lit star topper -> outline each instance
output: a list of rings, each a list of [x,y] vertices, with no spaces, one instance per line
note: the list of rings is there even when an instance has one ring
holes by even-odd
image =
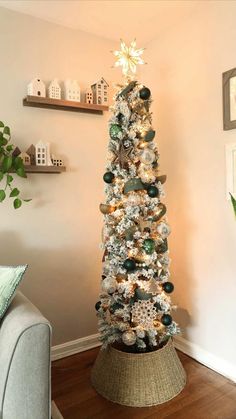
[[[115,67],[121,66],[122,67],[122,71],[125,76],[129,76],[131,74],[135,74],[136,72],[136,68],[138,64],[145,64],[144,60],[141,57],[144,51],[144,48],[138,49],[136,47],[136,40],[132,41],[129,47],[125,44],[125,42],[121,40],[121,46],[119,51],[115,51],[113,52],[116,57],[117,57],[117,61],[115,63]]]

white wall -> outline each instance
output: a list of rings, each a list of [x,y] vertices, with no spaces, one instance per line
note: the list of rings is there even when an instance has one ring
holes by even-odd
[[[26,92],[27,83],[36,75],[47,81],[57,77],[62,80],[69,77],[78,79],[83,89],[102,76],[110,82],[113,76],[111,68],[113,61],[110,51],[114,46],[111,42],[85,33],[68,29],[27,16],[0,8],[0,53],[1,59],[0,82],[0,119],[12,128],[14,142],[23,149],[40,140],[51,142],[54,151],[64,157],[68,169],[67,173],[58,175],[29,175],[28,181],[17,181],[22,188],[25,197],[30,197],[34,200],[16,212],[7,201],[0,206],[0,264],[19,264],[28,263],[29,267],[22,286],[23,291],[42,311],[45,316],[52,322],[54,333],[54,344],[65,342],[94,333],[97,329],[97,320],[95,315],[94,304],[98,299],[102,253],[99,248],[101,234],[102,218],[98,208],[103,198],[103,186],[102,175],[104,171],[107,141],[107,126],[108,112],[104,116],[25,107],[21,104]]]
[[[29,180],[20,182],[25,195],[33,198],[33,202],[18,211],[13,210],[7,202],[1,205],[1,220],[0,237],[1,243],[0,264],[30,263],[22,289],[51,321],[54,327],[54,344],[60,343],[95,333],[97,325],[93,307],[99,293],[101,264],[99,246],[102,221],[98,208],[103,196],[102,176],[106,155],[108,114],[101,116],[23,107],[21,102],[28,81],[37,74],[47,81],[55,77],[62,79],[69,77],[79,78],[83,88],[102,74],[108,81],[118,76],[109,69],[114,61],[109,51],[115,46],[108,41],[12,12],[0,8],[0,40],[1,62],[0,85],[0,118],[12,127],[14,141],[23,148],[40,139],[50,141],[57,153],[62,154],[68,167],[68,173],[59,175],[30,175]],[[177,287],[173,298],[180,305],[176,317],[183,329],[186,338],[203,349],[233,364],[235,360],[236,335],[235,330],[236,259],[235,255],[236,243],[235,220],[229,203],[225,198],[225,143],[236,140],[236,131],[222,131],[222,116],[221,73],[236,66],[235,53],[236,27],[236,2],[219,2],[206,2],[204,9],[149,44],[144,56],[148,64],[143,71],[142,81],[151,88],[154,99],[152,108],[159,147],[162,172],[168,175],[166,186],[169,219],[172,229],[170,243],[172,279]]]
[[[235,324],[236,310],[235,306],[236,284],[236,223],[230,203],[225,199],[225,144],[236,140],[236,130],[223,131],[222,112],[222,72],[236,67],[235,47],[236,43],[236,2],[205,2],[204,9],[149,44],[145,58],[149,65],[145,67],[143,78],[152,91],[154,99],[153,107],[154,123],[158,133],[157,138],[161,155],[160,159],[162,171],[168,175],[166,186],[169,221],[172,227],[170,247],[172,278],[176,287],[174,297],[179,306],[176,318],[184,330],[185,338],[212,354],[235,365],[235,353],[236,341]]]

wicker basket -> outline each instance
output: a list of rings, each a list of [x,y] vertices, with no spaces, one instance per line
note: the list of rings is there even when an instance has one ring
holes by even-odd
[[[153,352],[141,354],[135,354],[122,352],[110,346],[107,350],[100,350],[94,365],[91,376],[92,384],[98,393],[111,401],[127,406],[142,407],[155,405],[163,403],[173,398],[182,391],[186,383],[186,374],[175,350],[171,338],[163,348]]]

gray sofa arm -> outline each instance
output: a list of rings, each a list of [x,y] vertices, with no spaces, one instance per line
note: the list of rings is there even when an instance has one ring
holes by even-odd
[[[5,316],[0,324],[0,419],[49,419],[51,414],[50,409],[51,396],[50,375],[50,358],[51,336],[51,328],[49,323],[34,306],[19,292],[15,298]]]

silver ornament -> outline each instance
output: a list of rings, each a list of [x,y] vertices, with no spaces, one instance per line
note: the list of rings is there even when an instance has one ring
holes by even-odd
[[[169,235],[171,231],[169,225],[164,222],[161,222],[157,227],[157,231],[163,239],[167,238]]]
[[[129,193],[129,194],[126,201],[126,205],[129,206],[139,206],[141,204],[142,200],[141,196],[137,193]]]
[[[136,334],[131,330],[127,330],[129,331],[125,331],[122,335],[122,340],[125,345],[129,346],[133,345],[136,341]]]
[[[114,293],[116,291],[117,287],[117,281],[112,277],[106,277],[102,282],[102,286],[103,290],[109,293]]]
[[[140,157],[140,161],[145,164],[150,164],[154,162],[155,160],[155,154],[151,149],[147,148],[146,148],[141,152]]]

